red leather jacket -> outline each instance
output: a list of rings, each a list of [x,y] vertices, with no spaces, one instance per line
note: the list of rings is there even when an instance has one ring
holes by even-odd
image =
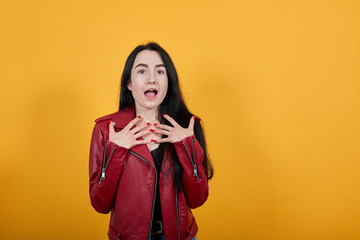
[[[173,179],[173,161],[170,150],[165,147],[161,173],[157,172],[150,151],[146,145],[138,145],[130,149],[123,148],[108,140],[109,132],[108,120],[115,122],[115,131],[119,131],[127,125],[134,117],[134,107],[131,106],[121,111],[97,119],[94,127],[91,141],[89,169],[90,183],[90,193],[91,203],[95,210],[101,213],[111,213],[108,235],[110,240],[120,239],[124,240],[133,239],[141,240],[150,239],[150,236],[156,191],[155,184],[159,183],[160,198],[165,239],[168,240],[191,239],[196,235],[198,228],[194,217],[190,209],[201,206],[208,198],[208,187],[207,176],[202,165],[203,150],[193,135],[174,143],[175,150],[183,169],[182,178],[183,189],[177,192]]]

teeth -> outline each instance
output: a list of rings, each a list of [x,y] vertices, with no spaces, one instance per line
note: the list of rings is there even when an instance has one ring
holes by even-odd
[[[156,92],[158,91],[154,89],[150,89],[146,91],[144,92]]]
[[[147,90],[143,93],[146,95],[148,93],[152,93],[154,97],[155,96],[156,96],[158,92],[156,89],[150,89],[148,90]]]

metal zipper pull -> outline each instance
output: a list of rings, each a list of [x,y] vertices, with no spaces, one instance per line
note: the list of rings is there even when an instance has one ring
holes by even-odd
[[[101,176],[99,180],[99,185],[104,178],[105,180],[105,169],[102,169],[101,174]]]
[[[197,169],[194,169],[194,177],[195,175],[198,181],[199,179],[199,175],[198,177]]]

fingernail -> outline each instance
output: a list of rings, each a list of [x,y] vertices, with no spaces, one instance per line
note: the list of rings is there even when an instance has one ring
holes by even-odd
[[[156,142],[156,140],[152,139],[151,138],[151,142]]]
[[[111,122],[110,119],[108,123],[110,126]]]
[[[154,123],[154,126],[157,126],[157,123]]]
[[[193,116],[193,119],[195,119],[195,116]]]
[[[164,112],[163,116],[167,115],[165,114]]]
[[[138,118],[141,118],[141,116],[138,116]]]
[[[151,123],[147,123],[148,127],[150,124]]]
[[[155,131],[155,129],[151,129],[148,131],[153,132]]]

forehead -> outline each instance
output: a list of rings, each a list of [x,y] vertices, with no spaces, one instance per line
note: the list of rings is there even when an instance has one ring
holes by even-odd
[[[148,50],[144,50],[140,52],[139,52],[136,57],[134,63],[134,67],[138,64],[143,63],[141,64],[145,64],[149,66],[154,66],[159,64],[163,64],[163,62],[159,53],[155,51]]]

